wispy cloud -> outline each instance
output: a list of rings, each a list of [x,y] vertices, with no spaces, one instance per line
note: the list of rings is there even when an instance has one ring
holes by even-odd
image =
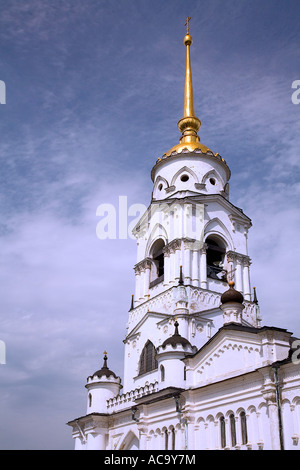
[[[96,209],[100,203],[113,203],[117,208],[119,195],[126,195],[129,203],[149,203],[152,187],[150,171],[157,158],[179,141],[176,121],[182,116],[185,48],[182,43],[186,6],[180,1],[118,2],[10,0],[3,9],[0,21],[0,36],[3,44],[0,65],[7,88],[7,104],[0,107],[2,132],[0,147],[1,169],[1,260],[0,269],[1,301],[0,338],[7,343],[7,365],[1,367],[1,414],[0,431],[2,448],[72,448],[71,435],[64,423],[78,413],[85,413],[85,377],[101,365],[103,348],[107,348],[111,367],[122,375],[123,343],[130,299],[134,286],[133,266],[136,259],[135,241],[129,240],[99,240],[96,236]],[[272,2],[204,0],[190,3],[193,26],[192,66],[197,114],[202,121],[201,140],[226,159],[232,171],[230,199],[253,219],[253,226],[249,234],[249,254],[252,259],[252,283],[257,287],[264,323],[289,328],[297,334],[296,299],[298,273],[299,189],[299,108],[291,103],[291,82],[299,78],[296,58],[299,51],[299,30],[295,15]]]

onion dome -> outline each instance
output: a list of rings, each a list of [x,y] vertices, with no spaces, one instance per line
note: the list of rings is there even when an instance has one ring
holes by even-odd
[[[107,367],[107,353],[105,350],[104,355],[104,362],[102,368],[95,372],[92,376],[93,379],[96,375],[96,377],[100,378],[104,376],[108,378],[108,377],[112,376],[115,378],[117,378],[116,374]]]
[[[180,344],[181,345],[184,347],[188,346],[191,347],[192,347],[189,341],[185,338],[180,335],[178,329],[179,323],[178,325],[177,319],[174,324],[175,328],[175,331],[173,335],[165,340],[162,345],[161,347],[164,348],[169,345],[170,345],[173,347],[175,347]]]
[[[244,298],[242,294],[233,288],[235,284],[234,281],[228,281],[229,289],[222,294],[221,299],[221,303],[223,304],[231,302],[239,303],[242,304],[244,300]]]

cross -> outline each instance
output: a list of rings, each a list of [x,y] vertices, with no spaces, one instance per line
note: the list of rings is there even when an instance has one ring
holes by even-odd
[[[187,26],[187,34],[189,34],[189,22],[191,19],[191,17],[187,17],[186,21],[185,26]]]
[[[233,273],[236,269],[237,268],[233,269],[232,266],[232,264],[229,271],[227,274],[227,279],[229,276],[228,282],[231,281],[233,281]]]

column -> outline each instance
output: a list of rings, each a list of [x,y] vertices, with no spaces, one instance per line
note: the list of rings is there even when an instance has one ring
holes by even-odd
[[[194,241],[190,239],[183,239],[183,248],[184,252],[183,259],[184,260],[183,265],[183,269],[184,283],[186,284],[190,284],[191,282],[191,243]]]
[[[243,280],[244,296],[245,300],[251,301],[251,296],[250,277],[249,268],[251,263],[249,257],[245,256],[243,258]]]
[[[181,240],[177,239],[176,239],[172,241],[168,244],[168,245],[170,256],[169,264],[170,270],[170,276],[169,283],[173,284],[173,285],[178,283],[180,271],[181,259]]]
[[[144,268],[144,297],[147,301],[148,299],[149,289],[150,279],[151,265],[151,261],[147,259],[145,259],[143,264]]]
[[[225,419],[225,429],[226,449],[230,449],[232,446],[231,432],[230,419],[228,415]]]
[[[139,298],[142,302],[144,299],[144,284],[145,272],[145,268],[141,266],[140,271],[140,275],[139,292]]]
[[[105,450],[105,435],[104,431],[100,433],[96,432],[91,432],[87,433],[87,450]]]
[[[267,440],[269,440],[269,449],[268,447],[264,450],[280,450],[279,426],[277,404],[276,402],[275,387],[273,384],[268,384],[268,386],[262,391],[263,397],[266,401],[267,407],[267,412],[265,416],[264,429],[263,428],[264,433],[264,437],[268,436]]]
[[[170,281],[170,267],[171,269],[170,260],[171,262],[170,255],[170,250],[169,245],[167,245],[163,248],[164,256],[164,285],[167,287]]]
[[[75,440],[75,449],[73,450],[84,450],[85,448],[85,442],[83,442],[83,441],[80,437],[76,437]]]
[[[264,423],[265,425],[263,416],[265,409],[265,408],[260,411],[257,411],[257,419],[258,439],[257,443],[258,447],[259,451],[260,450],[264,449]],[[268,425],[268,424],[265,419],[266,425]]]
[[[175,250],[175,258],[174,256],[175,264],[174,268],[175,280],[176,284],[178,283],[180,275],[181,256],[181,249],[180,251],[181,246],[179,245]]]
[[[148,443],[147,434],[147,429],[145,425],[141,424],[138,425],[139,435],[139,450],[147,450],[147,441]]]
[[[137,305],[138,303],[139,305],[140,293],[140,285],[141,271],[138,265],[134,267],[135,273],[135,288],[134,303],[136,307]]]
[[[208,288],[207,287],[207,267],[206,254],[207,244],[203,244],[202,248],[200,250],[200,287],[202,287],[204,289]]]
[[[182,422],[181,425],[180,429],[177,430],[176,439],[178,435],[178,448],[176,443],[176,450],[186,450],[186,435],[185,426]]]
[[[196,446],[195,445],[195,428],[194,424],[195,420],[195,417],[191,415],[188,415],[186,419],[187,423],[186,425],[187,427],[187,450],[195,450]]]
[[[192,285],[196,287],[199,287],[199,262],[198,264],[199,256],[199,252],[196,250],[192,251],[191,250],[192,260]]]
[[[243,291],[243,287],[242,268],[242,256],[237,255],[236,258],[236,287],[235,285],[236,290],[242,293]]]
[[[196,444],[197,446],[197,450],[205,450],[207,449],[206,438],[206,433],[207,433],[206,429],[207,425],[205,423],[203,419],[201,419],[201,421],[197,424],[197,428],[195,425],[195,435],[197,438]]]

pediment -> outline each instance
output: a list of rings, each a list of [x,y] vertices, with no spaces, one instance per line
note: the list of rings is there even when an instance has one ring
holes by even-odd
[[[217,382],[222,380],[240,375],[252,371],[283,358],[287,357],[289,348],[288,332],[282,330],[273,328],[268,329],[267,327],[259,329],[240,325],[228,325],[219,330],[195,355],[185,359],[188,374],[191,382],[196,386]]]
[[[158,322],[167,318],[169,318],[169,315],[167,314],[155,312],[150,312],[148,311],[134,327],[126,336],[126,338],[124,342],[135,338],[135,336],[139,335],[142,327],[147,320],[151,317],[157,318],[157,322]]]

